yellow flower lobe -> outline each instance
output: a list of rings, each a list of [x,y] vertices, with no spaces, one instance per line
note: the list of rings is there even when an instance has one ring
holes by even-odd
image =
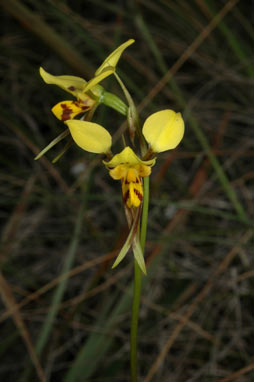
[[[105,153],[109,152],[112,144],[112,140],[111,136],[105,128],[98,124],[92,122],[76,120],[71,119],[65,122],[69,129],[73,139],[77,145],[86,151],[99,154],[101,153]]]
[[[153,151],[157,153],[173,149],[179,144],[183,137],[184,133],[184,122],[182,117],[180,113],[176,113],[172,110],[162,110],[151,115],[147,118],[144,124],[142,132],[146,140],[150,145]]]
[[[143,189],[141,177],[139,175],[138,171],[134,168],[129,168],[127,171],[126,177],[122,179],[122,191],[124,203],[130,208],[133,206],[134,207],[138,207],[142,201],[143,199]]]
[[[143,193],[142,178],[151,175],[151,168],[155,163],[155,159],[144,161],[139,158],[128,145],[120,153],[115,155],[109,162],[103,161],[108,170],[111,177],[116,180],[121,180],[122,185],[122,189],[123,199],[128,208],[134,207],[138,207],[141,203],[143,199]]]
[[[60,102],[53,107],[52,110],[53,113],[59,120],[64,121],[75,118],[78,115],[86,112],[92,108],[96,102],[96,101],[91,98],[87,96],[85,100],[69,101],[64,101]]]
[[[127,164],[120,164],[114,168],[109,171],[111,177],[116,180],[121,180],[122,186],[122,193],[124,202],[129,208],[134,207],[138,207],[143,199],[143,194],[142,177],[149,176],[151,172],[151,167],[143,164],[138,164],[132,167]]]

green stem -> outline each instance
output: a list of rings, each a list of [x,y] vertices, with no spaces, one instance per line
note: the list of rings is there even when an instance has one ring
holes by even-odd
[[[149,177],[145,177],[144,180],[144,187],[143,206],[142,216],[141,231],[140,239],[141,247],[144,254],[145,245],[146,241],[147,225],[148,218],[149,198]]]
[[[119,97],[112,93],[105,91],[101,100],[102,103],[111,108],[112,108],[117,111],[121,114],[125,116],[127,115],[128,108],[127,106]]]
[[[133,300],[132,309],[131,332],[131,349],[130,353],[131,375],[131,382],[137,382],[137,347],[138,327],[138,320],[139,312],[140,300],[142,281],[142,272],[139,267],[135,259],[134,261],[134,281]]]
[[[130,355],[131,377],[131,382],[138,382],[138,376],[137,369],[138,365],[137,358],[137,349],[138,327],[138,322],[140,302],[141,291],[142,285],[142,272],[135,259],[134,261],[134,278],[133,301],[132,308],[131,331],[131,346]],[[144,179],[144,193],[143,206],[141,228],[140,241],[142,250],[144,254],[145,243],[146,241],[147,221],[148,217],[149,195],[149,177],[144,178]]]

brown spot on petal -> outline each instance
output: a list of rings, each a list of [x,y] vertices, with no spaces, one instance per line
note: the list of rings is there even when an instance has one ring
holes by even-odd
[[[140,201],[144,200],[143,199],[143,197],[141,193],[136,189],[134,189],[134,192],[137,196]]]
[[[61,104],[61,106],[63,110],[61,117],[61,120],[64,121],[71,119],[70,116],[72,112],[72,109],[68,108],[69,107],[65,104]]]
[[[123,196],[123,200],[125,204],[126,204],[126,203],[129,198],[129,188]]]
[[[69,88],[68,86],[68,90],[73,91],[77,90],[76,89],[74,86],[70,86]]]

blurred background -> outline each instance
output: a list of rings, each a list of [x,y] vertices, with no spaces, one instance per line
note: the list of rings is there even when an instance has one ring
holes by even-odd
[[[62,141],[38,161],[33,161],[36,154],[63,131],[63,125],[51,112],[51,107],[70,96],[59,88],[45,84],[39,74],[39,66],[55,75],[78,75],[88,80],[107,55],[116,47],[132,37],[137,41],[126,50],[118,64],[118,71],[139,108],[142,121],[153,112],[167,108],[182,112],[187,128],[184,139],[177,149],[160,155],[151,175],[151,193],[146,251],[148,274],[144,279],[139,334],[140,381],[181,382],[250,381],[254,374],[253,345],[254,338],[253,269],[253,127],[253,29],[251,25],[251,1],[197,0],[188,1],[152,0],[125,1],[9,0],[1,2],[0,106],[1,142],[1,229],[0,377],[2,381],[69,381],[120,382],[129,381],[129,334],[133,270],[131,252],[116,269],[112,270],[111,265],[128,232],[121,200],[120,183],[110,178],[99,157],[85,152],[73,145],[56,164],[51,162],[63,149],[66,142]],[[103,124],[113,135],[125,120],[120,114],[102,105],[97,109],[94,121]],[[112,76],[103,82],[103,86],[123,99],[120,88]],[[116,141],[115,152],[121,147],[121,142]]]

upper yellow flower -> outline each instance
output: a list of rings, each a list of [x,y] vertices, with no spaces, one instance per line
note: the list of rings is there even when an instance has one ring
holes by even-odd
[[[114,179],[121,180],[123,199],[128,208],[139,206],[143,199],[143,195],[142,178],[150,175],[151,171],[151,167],[155,164],[155,159],[145,160],[141,160],[133,151],[130,147],[125,147],[123,151],[113,157],[109,162],[103,161],[109,172],[110,176]],[[180,142],[184,133],[184,122],[180,113],[176,113],[171,110],[163,110],[149,116],[146,120],[143,127],[142,132],[151,149],[155,153],[162,152],[176,147]],[[112,142],[111,137],[107,130],[103,127],[95,123],[76,120],[69,120],[66,123],[76,144],[86,151],[94,153],[110,153],[111,146]]]
[[[55,84],[73,95],[77,100],[75,101],[71,100],[63,101],[55,105],[52,109],[52,111],[59,120],[66,121],[74,118],[79,114],[83,113],[93,108],[93,107],[98,101],[103,90],[103,88],[98,85],[101,81],[113,73],[114,73],[116,66],[124,50],[135,41],[131,39],[126,42],[117,48],[106,58],[101,66],[97,70],[94,77],[88,82],[79,77],[73,76],[55,76],[48,73],[41,66],[40,71],[40,75],[47,84]],[[89,95],[86,93],[90,91]]]

